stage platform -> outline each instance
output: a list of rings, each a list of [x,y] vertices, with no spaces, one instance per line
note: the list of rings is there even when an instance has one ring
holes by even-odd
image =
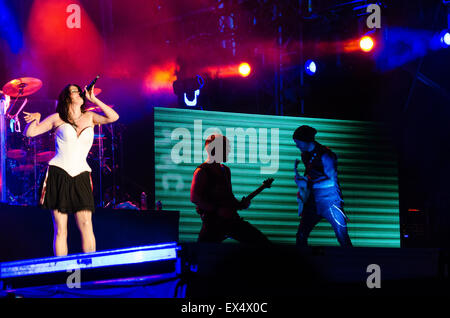
[[[196,298],[225,299],[230,297],[259,298],[324,297],[361,297],[379,295],[394,297],[408,296],[441,297],[450,296],[448,272],[448,251],[439,249],[340,248],[336,247],[315,247],[300,249],[290,246],[277,245],[267,248],[257,248],[234,243],[212,244],[186,243],[182,244],[169,243],[84,254],[0,263],[1,297],[47,298]],[[367,283],[372,272],[367,270],[372,263],[380,268],[380,288],[370,288]],[[79,288],[73,286],[74,268],[80,268],[80,283]]]
[[[188,284],[186,294],[192,297],[205,297],[212,296],[221,298],[231,296],[288,298],[301,296],[310,297],[341,297],[373,295],[382,295],[397,296],[408,295],[441,296],[445,295],[450,296],[448,250],[436,248],[369,248],[311,247],[298,249],[294,246],[278,245],[267,248],[251,248],[236,244],[188,244],[183,246],[183,255],[197,265],[197,271]],[[380,271],[380,288],[369,288],[367,282],[373,280],[369,277],[373,272],[370,268],[371,263],[377,265]]]
[[[134,297],[170,298],[179,296],[176,288],[181,276],[181,259],[179,255],[180,246],[175,242],[115,250],[56,257],[52,257],[0,263],[0,284],[2,296],[15,295],[19,297],[41,298],[106,297]]]
[[[179,211],[132,210],[118,209],[97,208],[92,217],[96,239],[97,251],[109,250],[149,245],[167,242],[177,242],[179,235]],[[50,211],[44,210],[37,207],[8,205],[0,203],[0,220],[1,224],[0,239],[0,262],[12,261],[53,256],[53,223]],[[69,254],[82,253],[80,235],[73,216],[68,218],[68,238]]]
[[[385,294],[393,297],[408,294],[431,296],[450,295],[449,284],[449,250],[442,248],[346,248],[317,246],[299,249],[292,245],[274,245],[262,248],[243,245],[228,240],[221,244],[204,244],[178,241],[179,213],[175,211],[145,211],[98,209],[93,218],[97,241],[97,253],[80,254],[80,238],[74,223],[69,224],[69,256],[53,257],[51,248],[53,231],[50,213],[36,208],[0,205],[0,217],[2,228],[0,235],[0,297],[51,298],[207,298],[221,299],[228,297],[343,297]],[[379,268],[380,289],[368,286],[373,266]]]

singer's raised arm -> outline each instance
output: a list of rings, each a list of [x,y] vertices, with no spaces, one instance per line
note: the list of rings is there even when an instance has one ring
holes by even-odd
[[[92,112],[93,120],[94,125],[101,124],[106,124],[114,122],[118,120],[119,116],[116,111],[115,112],[112,108],[101,101],[94,95],[94,87],[92,87],[92,89],[88,91],[86,91],[86,98],[99,107],[103,111],[104,115],[105,116]]]

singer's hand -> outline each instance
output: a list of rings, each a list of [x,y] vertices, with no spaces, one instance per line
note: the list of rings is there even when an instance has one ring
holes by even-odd
[[[94,93],[94,86],[96,85],[92,86],[91,90],[87,91],[87,84],[84,88],[85,92],[85,95],[87,99],[91,102],[95,103],[96,97]]]
[[[35,113],[29,113],[24,111],[23,113],[25,114],[24,118],[27,124],[35,120],[39,121],[41,117],[41,114],[37,112]]]

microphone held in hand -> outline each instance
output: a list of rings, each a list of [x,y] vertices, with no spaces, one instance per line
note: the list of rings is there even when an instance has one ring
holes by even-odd
[[[90,91],[95,84],[99,77],[99,75],[97,75],[95,79],[86,87],[86,90],[82,92],[83,96],[86,94],[86,91]]]

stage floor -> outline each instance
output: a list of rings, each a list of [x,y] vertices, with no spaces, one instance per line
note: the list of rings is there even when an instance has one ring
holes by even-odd
[[[0,263],[0,297],[48,298],[221,298],[242,296],[247,297],[346,297],[355,296],[388,295],[392,296],[407,295],[449,295],[448,260],[448,251],[440,249],[366,248],[313,247],[301,249],[285,245],[277,245],[267,248],[252,247],[234,243],[208,244],[167,242],[159,244],[85,254],[76,254],[63,257],[52,257]],[[377,277],[374,268],[379,269]],[[77,281],[77,268],[80,275]]]

